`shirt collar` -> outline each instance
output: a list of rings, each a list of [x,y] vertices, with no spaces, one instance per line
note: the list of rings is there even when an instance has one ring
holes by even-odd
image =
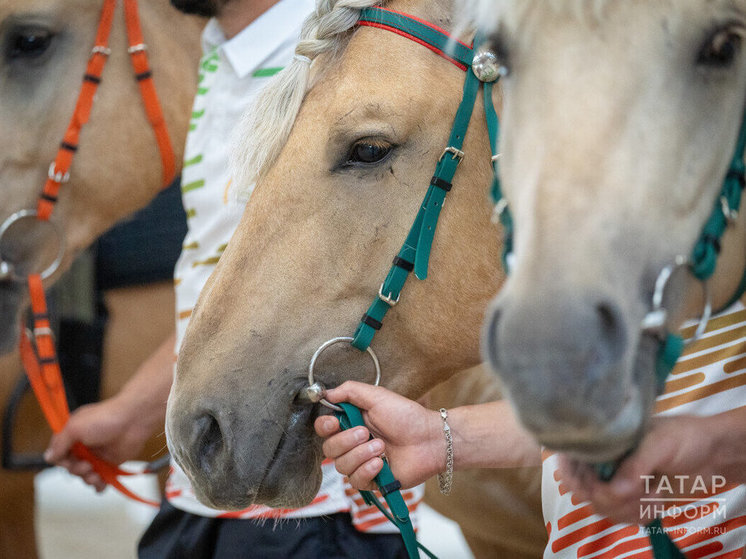
[[[207,53],[220,48],[239,78],[244,77],[260,67],[262,63],[284,43],[291,40],[297,41],[302,23],[314,6],[314,0],[281,0],[231,39],[227,41],[215,18],[209,21],[202,34],[203,51]]]

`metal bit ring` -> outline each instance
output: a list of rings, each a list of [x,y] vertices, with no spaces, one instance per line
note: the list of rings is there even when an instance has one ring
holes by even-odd
[[[59,246],[55,259],[40,274],[42,280],[46,280],[56,272],[62,263],[65,251],[65,241],[63,233],[59,225],[51,221],[44,222],[52,226],[57,237]],[[24,209],[11,214],[0,226],[0,246],[4,237],[14,224],[24,219],[39,219],[36,210],[28,209]],[[15,274],[13,264],[4,260],[0,252],[0,280],[7,279],[22,282],[26,278],[20,278]]]
[[[314,368],[318,359],[323,352],[331,346],[340,343],[350,343],[355,339],[351,337],[336,337],[327,341],[320,346],[313,355],[310,362],[308,370],[308,377],[309,387],[313,387],[316,383],[314,379]],[[381,377],[381,370],[379,361],[374,351],[369,346],[366,350],[371,357],[375,366],[376,376],[373,386],[379,386]],[[336,411],[343,411],[341,407],[329,402],[324,398],[320,398],[318,402],[325,406]]]

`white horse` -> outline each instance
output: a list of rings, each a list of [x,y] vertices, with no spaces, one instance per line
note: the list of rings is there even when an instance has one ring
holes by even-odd
[[[698,239],[712,249],[722,246],[708,290],[713,308],[722,308],[737,294],[746,262],[746,218],[734,208],[741,189],[734,174],[725,193],[723,187],[729,170],[744,165],[736,144],[746,99],[746,55],[742,44],[746,29],[746,2],[703,2],[696,0],[611,2],[598,0],[504,1],[482,2],[484,20],[494,24],[491,40],[505,69],[500,165],[505,197],[516,225],[511,275],[487,317],[484,352],[504,381],[519,416],[542,444],[594,462],[617,458],[634,445],[648,421],[660,383],[655,374],[659,334],[676,331],[684,317],[702,315],[704,306],[700,281],[679,268],[663,293],[664,321],[651,329],[653,298],[662,269],[692,254]],[[721,240],[702,237],[703,226],[710,217],[728,225]]]

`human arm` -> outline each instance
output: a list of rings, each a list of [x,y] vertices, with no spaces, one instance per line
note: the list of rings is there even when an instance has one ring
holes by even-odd
[[[76,442],[81,442],[99,457],[112,463],[117,464],[136,457],[153,434],[163,430],[167,400],[173,376],[175,334],[171,334],[139,368],[134,375],[116,395],[104,401],[84,406],[74,412],[62,431],[54,435],[44,456],[47,462],[64,467],[100,491],[104,489],[105,483],[88,462],[74,456],[71,449]]]
[[[350,477],[351,484],[358,489],[373,489],[372,480],[382,467],[381,454],[385,453],[394,474],[405,488],[414,486],[445,470],[446,448],[442,419],[437,411],[429,410],[414,402],[383,388],[350,381],[328,392],[326,396],[330,402],[349,402],[360,408],[367,427],[357,427],[340,433],[338,419],[328,415],[319,417],[315,424],[317,433],[326,439],[323,448],[325,455],[334,459],[337,470]],[[507,402],[500,401],[472,406],[464,406],[448,410],[448,421],[453,439],[454,457],[454,470],[475,468],[510,467],[538,465],[540,461],[540,448],[518,424]],[[370,433],[376,438],[367,443]]]
[[[560,462],[560,474],[564,482],[577,498],[591,502],[596,512],[619,522],[648,523],[653,519],[641,517],[641,513],[651,509],[642,505],[641,499],[670,498],[694,498],[707,496],[695,488],[696,483],[707,488],[709,494],[727,484],[746,483],[746,406],[709,417],[682,416],[657,418],[635,452],[624,461],[612,480],[607,483],[600,481],[591,469],[562,456]]]

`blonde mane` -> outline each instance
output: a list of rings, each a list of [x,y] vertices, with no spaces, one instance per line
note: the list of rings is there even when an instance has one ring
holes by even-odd
[[[253,186],[272,166],[286,143],[309,85],[310,66],[317,57],[323,54],[334,55],[344,49],[359,18],[361,9],[385,3],[385,0],[318,0],[316,8],[304,22],[293,60],[264,89],[243,117],[236,129],[234,139],[234,148],[231,160],[234,193],[243,198],[249,194]]]

